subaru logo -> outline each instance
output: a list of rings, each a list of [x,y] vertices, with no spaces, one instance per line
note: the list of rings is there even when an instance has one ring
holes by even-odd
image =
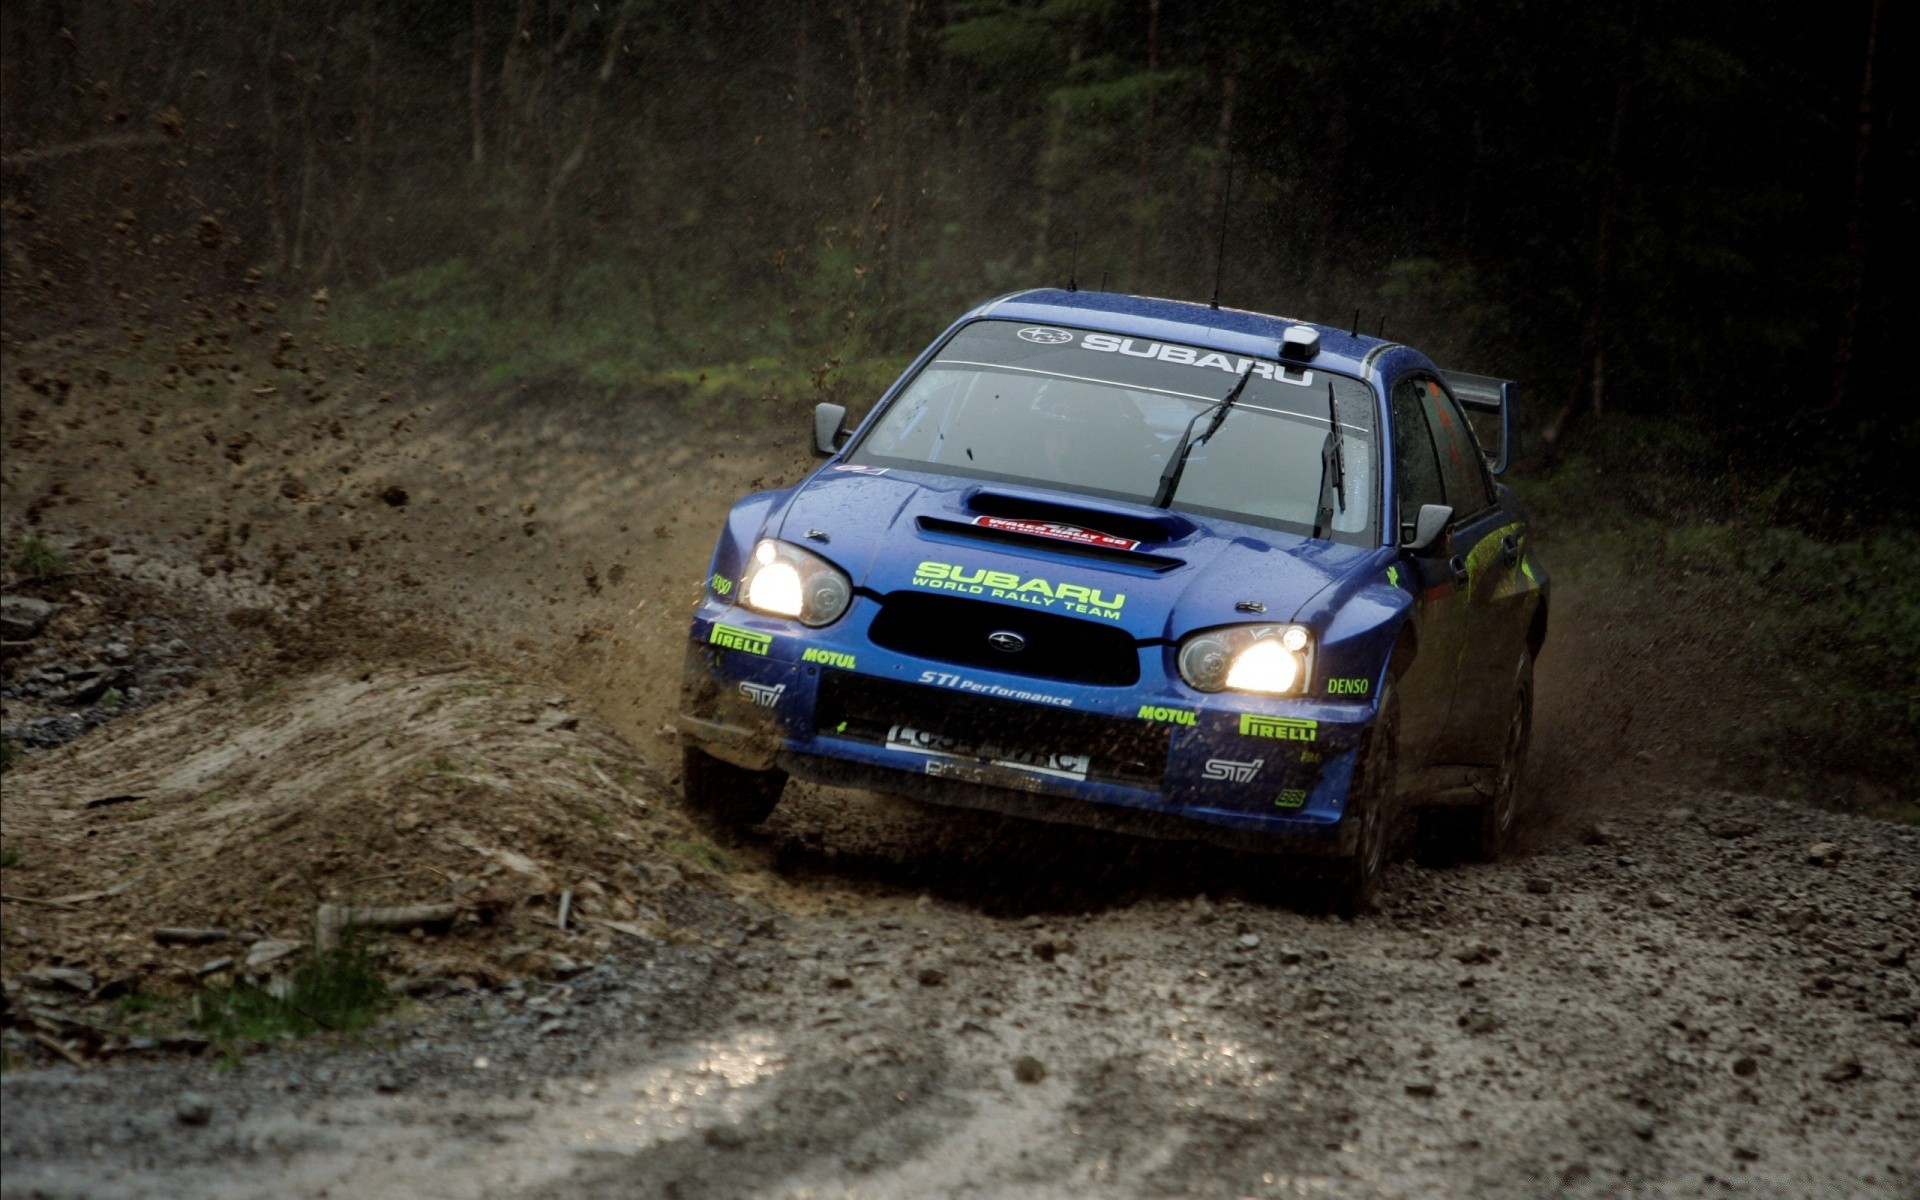
[[[1018,331],[1017,336],[1030,342],[1043,345],[1058,345],[1073,341],[1074,335],[1070,332],[1062,329],[1039,327],[1028,327]]]
[[[1026,647],[1026,639],[1020,634],[1010,631],[996,631],[988,635],[987,641],[994,649],[1007,653],[1018,653]]]

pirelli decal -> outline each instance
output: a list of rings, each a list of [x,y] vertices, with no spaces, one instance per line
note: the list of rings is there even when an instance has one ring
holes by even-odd
[[[716,622],[711,627],[709,640],[711,644],[724,648],[764,656],[769,652],[773,639],[770,635]]]
[[[1244,736],[1290,741],[1300,741],[1311,742],[1317,740],[1317,720],[1273,717],[1250,714],[1240,714],[1240,733]]]

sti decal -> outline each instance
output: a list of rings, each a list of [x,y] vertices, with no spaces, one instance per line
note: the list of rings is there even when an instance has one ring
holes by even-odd
[[[978,682],[956,674],[929,670],[921,673],[919,682],[998,698],[1045,704],[1061,707],[1070,707],[1075,703],[1072,698],[1008,688],[995,684]]]
[[[773,640],[771,635],[744,629],[717,622],[711,626],[709,643],[725,648],[758,655],[766,655],[769,651]]]
[[[1241,783],[1249,782],[1256,778],[1264,765],[1264,759],[1245,761],[1218,759],[1206,760],[1203,770],[1203,778],[1210,780],[1225,780]]]
[[[1240,733],[1244,736],[1294,741],[1317,741],[1317,720],[1262,716],[1251,714],[1242,714],[1240,718]]]
[[[1147,705],[1141,705],[1137,714],[1139,719],[1149,721],[1190,726],[1196,725],[1196,713],[1189,710],[1162,707]]]
[[[818,663],[843,669],[852,670],[856,668],[856,655],[813,647],[807,647],[802,654],[802,662]]]
[[[1118,620],[1127,596],[1122,593],[1109,595],[1097,589],[1069,583],[1055,583],[1039,577],[1025,578],[1013,573],[924,560],[916,568],[912,581],[913,586],[973,595],[984,595],[994,599]]]
[[[770,685],[748,682],[741,682],[738,686],[740,692],[752,700],[760,707],[773,707],[784,693],[786,684]]]

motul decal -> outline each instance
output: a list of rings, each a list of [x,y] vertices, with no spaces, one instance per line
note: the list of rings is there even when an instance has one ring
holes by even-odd
[[[1141,542],[1061,523],[990,516],[976,517],[972,524],[980,527],[1047,538],[1107,549],[1127,551],[1136,549]]]

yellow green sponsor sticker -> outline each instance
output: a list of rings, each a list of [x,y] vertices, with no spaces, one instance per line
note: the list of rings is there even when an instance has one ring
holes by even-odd
[[[771,635],[716,622],[711,627],[709,640],[711,644],[724,648],[759,655],[766,655],[770,650],[773,639]]]
[[[1245,736],[1295,741],[1317,741],[1317,720],[1247,714],[1240,714],[1240,733]]]

